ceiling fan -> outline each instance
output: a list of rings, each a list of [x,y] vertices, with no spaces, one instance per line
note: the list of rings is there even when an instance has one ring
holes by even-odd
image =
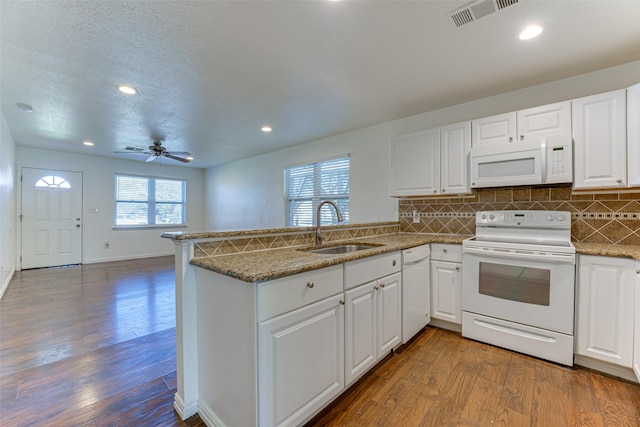
[[[124,147],[124,151],[117,151],[113,153],[133,153],[150,155],[144,162],[149,162],[163,156],[175,160],[185,163],[189,163],[193,159],[191,154],[188,152],[181,152],[167,151],[165,147],[162,146],[162,141],[159,139],[154,140],[152,145],[145,149],[137,147],[128,146]]]

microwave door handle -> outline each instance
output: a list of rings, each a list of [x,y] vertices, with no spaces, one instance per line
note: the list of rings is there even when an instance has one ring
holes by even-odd
[[[541,181],[543,184],[546,183],[547,179],[546,166],[547,142],[547,138],[543,138],[542,137],[540,146],[541,152]]]

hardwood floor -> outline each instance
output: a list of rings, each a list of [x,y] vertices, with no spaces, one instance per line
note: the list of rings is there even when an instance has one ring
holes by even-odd
[[[428,327],[400,353],[390,357],[346,392],[339,400],[310,422],[306,426],[511,426],[538,426],[543,427],[578,426],[640,427],[640,386],[579,367],[569,368],[463,338],[458,334],[440,329]]]
[[[17,272],[0,303],[0,426],[110,426],[123,425],[146,426],[205,426],[198,415],[182,422],[172,408],[175,387],[175,322],[173,257],[157,258]],[[429,327],[399,353],[388,358],[307,425],[312,426],[614,426],[640,426],[640,386],[581,368],[568,368],[461,338],[459,334]]]
[[[175,389],[175,304],[173,256],[148,259],[22,271],[16,273],[0,303],[0,426],[109,426],[122,425],[205,426],[197,416],[182,422],[172,408]]]

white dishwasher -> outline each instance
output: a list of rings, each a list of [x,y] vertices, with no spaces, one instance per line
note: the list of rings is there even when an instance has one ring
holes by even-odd
[[[402,251],[402,340],[403,344],[407,342],[416,334],[430,322],[430,249],[429,245],[420,246],[408,249]]]

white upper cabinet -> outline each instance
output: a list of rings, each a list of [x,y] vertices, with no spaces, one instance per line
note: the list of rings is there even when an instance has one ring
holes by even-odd
[[[627,89],[627,142],[628,164],[628,182],[629,186],[640,186],[640,83]]]
[[[472,146],[474,147],[514,142],[516,137],[517,130],[516,125],[516,112],[511,112],[474,120],[472,122]]]
[[[438,194],[440,186],[440,127],[393,138],[391,145],[390,195],[395,196],[405,196]]]
[[[574,189],[602,188],[621,188],[627,186],[626,137],[626,94],[624,89],[572,100],[574,155]]]
[[[569,101],[561,102],[488,117],[472,121],[473,129],[472,146],[474,147],[515,142],[522,142],[557,134],[567,134],[571,132],[571,105]]]
[[[467,121],[397,137],[392,140],[391,147],[391,171],[390,194],[394,196],[421,196],[437,194],[460,194],[469,192],[468,163],[468,157],[471,145],[471,122]]]
[[[469,163],[468,159],[471,146],[471,122],[468,121],[460,123],[444,126],[440,128],[440,154],[441,158],[440,167],[440,181],[442,194],[460,194],[469,192]]]
[[[517,123],[518,141],[524,141],[543,138],[551,135],[564,134],[570,134],[571,130],[571,105],[570,101],[556,103],[522,110],[517,112]]]

